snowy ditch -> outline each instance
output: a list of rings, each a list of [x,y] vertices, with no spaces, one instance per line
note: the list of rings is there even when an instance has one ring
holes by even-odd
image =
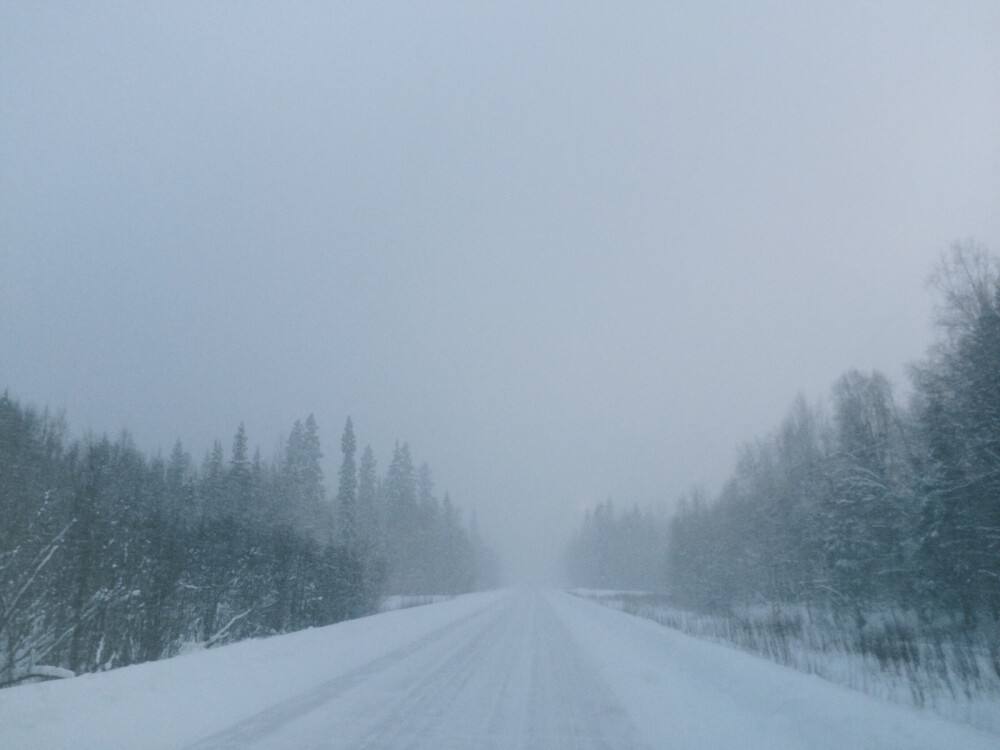
[[[1000,735],[1000,634],[983,632],[958,634],[951,622],[922,626],[914,612],[894,610],[868,613],[860,626],[855,617],[816,607],[782,605],[744,608],[727,615],[694,612],[676,607],[664,595],[644,592],[578,589],[569,592],[620,611],[654,621],[688,635],[728,645],[843,686],[899,704],[932,710],[942,716]]]

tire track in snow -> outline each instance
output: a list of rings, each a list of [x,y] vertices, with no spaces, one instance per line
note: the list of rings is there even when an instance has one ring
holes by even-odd
[[[337,697],[370,680],[379,673],[440,642],[445,641],[456,631],[485,618],[495,617],[495,609],[507,605],[502,602],[466,616],[409,644],[382,657],[319,685],[301,694],[255,714],[228,728],[187,746],[184,750],[238,750],[272,734],[302,716],[317,710]]]
[[[490,607],[431,634],[421,640],[249,718],[188,748],[192,750],[221,750],[225,748],[369,748],[373,749],[522,748],[526,750],[565,750],[569,748],[622,749],[640,747],[627,716],[576,644],[543,593],[514,593]]]

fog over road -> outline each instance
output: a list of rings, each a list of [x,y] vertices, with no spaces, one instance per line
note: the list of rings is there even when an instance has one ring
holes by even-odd
[[[0,691],[0,746],[22,748],[184,748],[194,750],[233,748],[786,748],[996,748],[997,738],[920,711],[895,706],[727,648],[698,640],[562,592],[515,590],[465,596],[443,603],[392,612],[280,637],[251,641],[178,658],[73,679]]]

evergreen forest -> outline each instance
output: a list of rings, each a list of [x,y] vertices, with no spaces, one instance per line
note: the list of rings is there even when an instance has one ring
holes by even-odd
[[[745,607],[788,605],[818,606],[850,616],[860,630],[873,612],[895,609],[914,613],[925,626],[997,633],[1000,620],[1000,260],[972,241],[957,243],[936,268],[931,283],[938,296],[935,342],[924,358],[909,367],[912,390],[901,405],[885,375],[851,369],[836,380],[827,403],[811,404],[800,395],[775,431],[744,446],[732,473],[715,498],[693,490],[669,520],[637,511],[617,512],[609,501],[589,513],[566,551],[567,572],[573,585],[601,589],[639,589],[664,593],[674,605],[700,612],[726,614]],[[1000,673],[1000,651],[993,636],[995,668]]]
[[[370,446],[358,453],[352,421],[346,422],[341,441],[341,462],[334,494],[325,489],[319,429],[313,416],[296,423],[272,461],[249,454],[247,433],[240,424],[227,454],[219,440],[198,465],[178,441],[168,457],[143,455],[130,436],[70,438],[63,418],[22,404],[6,392],[0,398],[0,685],[10,685],[36,674],[95,672],[240,640],[325,625],[375,612],[385,594],[456,594],[494,583],[497,562],[476,533],[464,524],[448,495],[438,499],[428,465],[415,466],[407,444],[396,445],[387,471],[381,477]]]

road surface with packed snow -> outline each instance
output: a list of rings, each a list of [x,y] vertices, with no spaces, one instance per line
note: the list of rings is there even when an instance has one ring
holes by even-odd
[[[837,748],[964,748],[1000,748],[1000,738],[914,710],[891,705],[721,646],[695,640],[654,624],[560,592],[506,591],[460,597],[452,601],[388,613],[310,631],[244,643],[96,675],[0,690],[0,748],[47,748],[181,748],[203,750],[227,748],[545,748],[685,748]]]

